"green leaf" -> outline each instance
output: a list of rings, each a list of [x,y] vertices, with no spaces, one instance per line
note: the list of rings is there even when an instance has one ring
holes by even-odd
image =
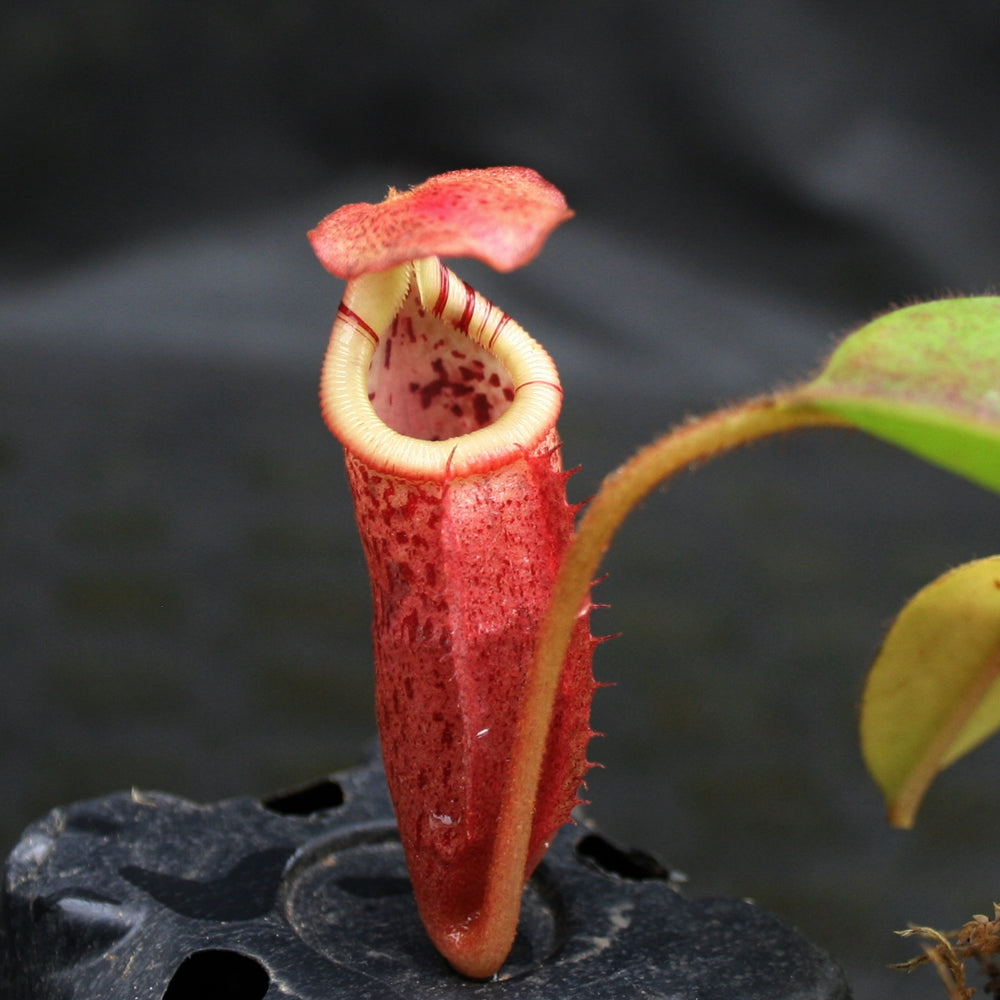
[[[792,394],[792,399],[841,416],[860,428],[1000,493],[1000,296],[935,301],[905,308],[882,316],[846,338],[830,358],[819,376]]]
[[[1000,729],[1000,555],[972,562],[949,572],[924,588],[907,604],[891,628],[867,680],[861,711],[861,746],[868,768],[886,798],[890,820],[895,826],[911,827],[921,799],[937,773]]]

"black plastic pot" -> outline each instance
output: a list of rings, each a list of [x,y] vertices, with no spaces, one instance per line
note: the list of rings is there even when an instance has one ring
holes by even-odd
[[[517,944],[496,981],[476,983],[453,973],[430,945],[419,923],[381,769],[374,763],[263,801],[244,798],[203,805],[160,793],[123,793],[59,808],[28,828],[6,863],[2,913],[4,996],[27,1000],[211,999],[216,1000],[359,1000],[492,997],[502,1000],[636,998],[720,1000],[840,1000],[850,995],[838,965],[768,911],[742,900],[686,900],[657,861],[640,852],[622,851],[585,824],[565,828],[527,888]]]

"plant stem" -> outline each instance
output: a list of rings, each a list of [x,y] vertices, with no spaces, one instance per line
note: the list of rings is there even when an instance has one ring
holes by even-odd
[[[606,478],[590,504],[565,555],[535,653],[513,750],[483,908],[468,936],[477,938],[476,958],[464,971],[470,975],[489,975],[501,965],[515,936],[520,907],[525,863],[542,763],[562,668],[574,622],[589,603],[589,593],[605,551],[629,512],[659,485],[679,471],[765,437],[811,426],[852,426],[841,417],[815,409],[798,399],[793,392],[752,400],[684,424],[648,446]]]

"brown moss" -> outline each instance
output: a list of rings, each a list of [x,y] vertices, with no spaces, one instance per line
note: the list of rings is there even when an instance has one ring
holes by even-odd
[[[977,960],[987,981],[981,989],[985,995],[1000,996],[1000,963],[997,958],[1000,953],[1000,904],[995,903],[993,919],[981,914],[975,916],[957,931],[942,932],[930,927],[914,926],[898,933],[905,937],[916,936],[923,939],[923,955],[892,967],[907,972],[927,962],[934,966],[940,977],[950,1000],[969,1000],[976,992],[975,988],[968,986],[965,963],[969,959]]]

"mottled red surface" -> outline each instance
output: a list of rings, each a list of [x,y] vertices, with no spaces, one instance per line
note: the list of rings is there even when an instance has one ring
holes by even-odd
[[[325,218],[309,235],[313,248],[326,269],[346,280],[367,272],[384,270],[405,261],[430,256],[478,258],[499,271],[508,271],[528,263],[538,253],[552,229],[572,215],[561,192],[530,169],[518,167],[497,167],[478,170],[460,170],[436,176],[405,192],[390,191],[386,200],[378,204],[358,203],[344,206]]]
[[[553,435],[534,455],[523,455],[487,474],[436,483],[412,483],[371,471],[349,454],[347,464],[372,582],[378,723],[388,778],[420,911],[427,925],[442,930],[462,923],[478,911],[522,696],[538,630],[573,522]],[[594,685],[590,665],[592,644],[585,614],[578,623],[562,686],[534,819],[527,878],[556,830],[567,821],[586,769],[590,706]]]
[[[514,448],[474,475],[458,477],[446,472],[433,481],[405,479],[367,465],[347,448],[347,466],[373,589],[377,713],[387,774],[419,906],[427,926],[441,930],[464,922],[479,909],[521,700],[537,636],[564,550],[573,531],[574,511],[567,503],[556,430],[542,428],[542,437],[528,449]],[[388,330],[381,332],[367,383],[372,406],[387,425],[411,437],[432,441],[467,434],[498,418],[510,406],[516,392],[504,367],[483,348],[470,342],[458,328],[419,308],[411,293]],[[579,621],[554,720],[531,838],[527,878],[556,830],[567,821],[584,774],[593,683],[590,666],[592,646],[586,613]]]
[[[386,424],[400,433],[423,440],[441,440],[466,434],[490,424],[509,407],[515,396],[515,387],[504,366],[484,349],[469,341],[462,330],[455,328],[420,308],[412,288],[390,329],[381,333],[368,378],[369,398],[376,412]]]

